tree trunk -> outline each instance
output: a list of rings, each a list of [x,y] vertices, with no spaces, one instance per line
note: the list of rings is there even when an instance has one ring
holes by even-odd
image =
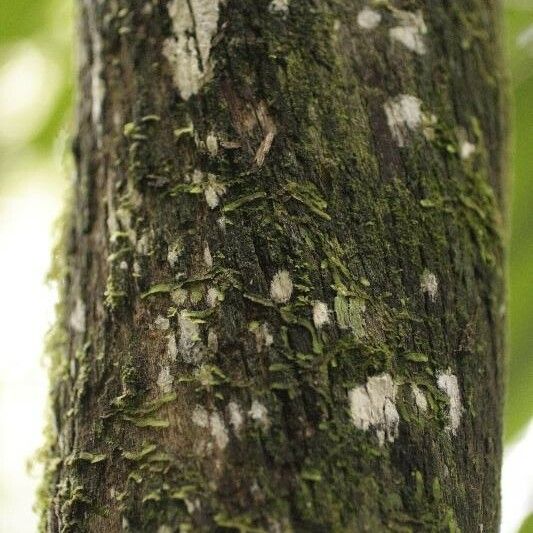
[[[78,0],[80,47],[78,129],[75,141],[75,189],[63,260],[63,297],[53,358],[52,397],[54,420],[42,504],[46,531],[148,532],[237,530],[243,532],[498,531],[505,306],[502,240],[504,201],[505,95],[499,51],[499,11],[496,0],[410,0],[363,2],[348,0]]]

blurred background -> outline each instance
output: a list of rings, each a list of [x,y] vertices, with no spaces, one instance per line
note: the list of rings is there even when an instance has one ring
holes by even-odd
[[[36,531],[37,519],[32,508],[40,471],[31,459],[42,440],[47,391],[46,363],[43,359],[43,338],[52,321],[56,292],[44,282],[52,254],[54,222],[59,215],[70,175],[68,147],[72,118],[74,63],[72,0],[0,0],[0,262],[0,533],[28,533]],[[508,364],[508,392],[505,420],[505,454],[502,480],[503,506],[502,533],[533,532],[533,218],[529,216],[533,200],[533,0],[507,0],[504,5],[509,69],[512,81],[513,121],[512,165],[513,201],[510,261],[510,356]]]

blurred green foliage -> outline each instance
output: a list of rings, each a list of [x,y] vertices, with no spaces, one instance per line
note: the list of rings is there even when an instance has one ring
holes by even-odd
[[[514,436],[533,415],[533,322],[533,284],[531,280],[531,268],[533,264],[533,224],[529,215],[533,199],[533,182],[531,174],[533,167],[533,0],[507,0],[506,5],[506,36],[509,70],[512,81],[513,126],[512,163],[512,235],[510,251],[510,310],[511,329],[510,340],[511,354],[508,365],[508,398],[506,406],[506,438]],[[5,0],[0,3],[0,69],[10,61],[18,46],[28,43],[41,51],[49,62],[60,74],[60,82],[53,96],[53,101],[47,110],[46,118],[28,138],[8,146],[0,146],[12,158],[21,158],[30,150],[45,154],[50,153],[59,131],[68,121],[72,105],[73,71],[72,2],[68,0]],[[9,174],[0,163],[0,189],[4,186]]]
[[[510,298],[509,302],[510,330],[510,356],[508,364],[508,387],[505,415],[506,438],[512,438],[533,417],[533,275],[533,220],[531,216],[531,207],[533,203],[533,9],[533,0],[507,1],[506,16],[506,35],[511,86],[512,120],[511,169],[512,210],[511,217],[511,238],[509,260],[510,273],[509,278]]]
[[[520,529],[519,533],[533,533],[533,514],[530,514],[523,523]]]

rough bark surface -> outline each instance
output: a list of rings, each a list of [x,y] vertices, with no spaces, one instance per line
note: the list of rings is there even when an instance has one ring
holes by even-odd
[[[80,65],[74,196],[60,273],[64,296],[54,344],[52,390],[53,424],[43,499],[43,527],[49,531],[242,531],[296,532],[349,531],[497,531],[499,518],[504,300],[502,239],[504,108],[498,32],[500,12],[494,0],[408,0],[365,2],[349,0],[79,0]]]

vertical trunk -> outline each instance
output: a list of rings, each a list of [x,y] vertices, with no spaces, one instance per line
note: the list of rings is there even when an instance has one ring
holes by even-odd
[[[498,531],[503,343],[502,168],[505,125],[498,28],[499,12],[495,0],[362,2],[349,0],[78,0],[80,47],[78,130],[74,146],[76,165],[75,195],[67,240],[61,320],[64,336],[56,348],[52,396],[55,421],[48,466],[44,522],[48,531],[384,531]]]

